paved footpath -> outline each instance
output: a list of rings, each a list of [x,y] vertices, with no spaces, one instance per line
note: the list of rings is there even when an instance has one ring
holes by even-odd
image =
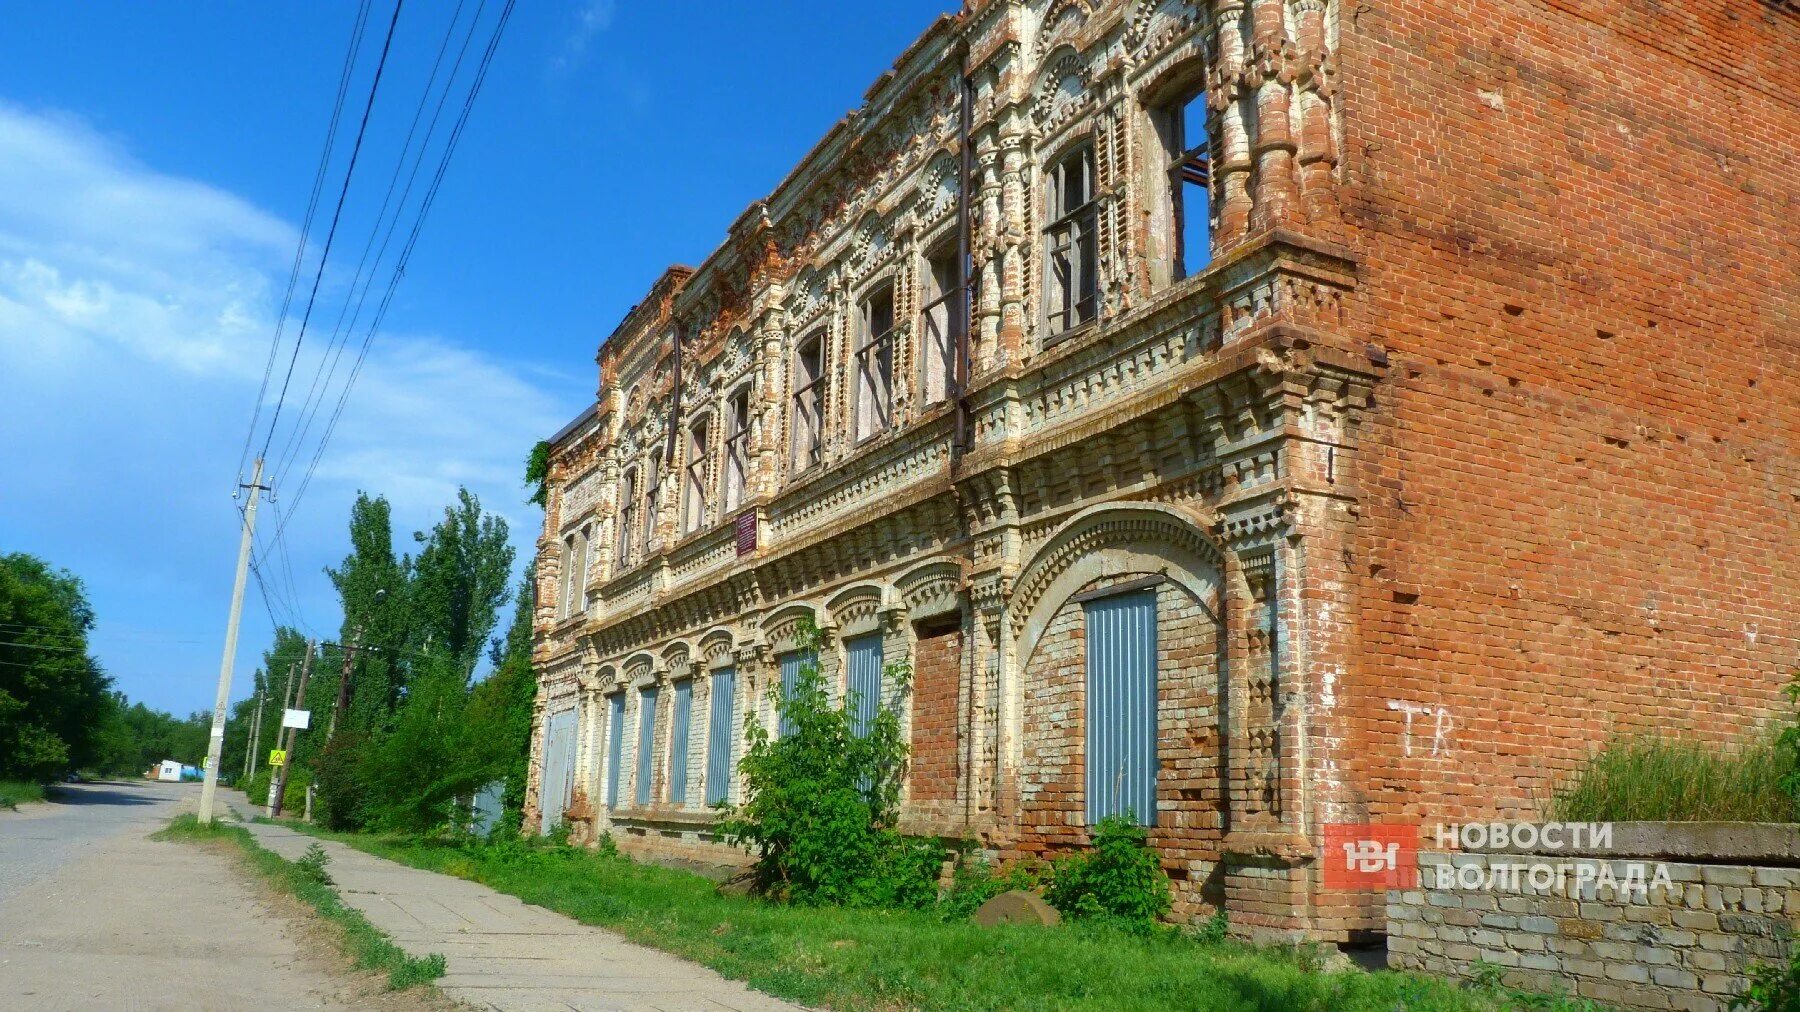
[[[301,856],[312,843],[321,843],[330,857],[328,869],[342,897],[415,957],[439,952],[447,957],[447,974],[437,983],[450,997],[478,1008],[502,1010],[682,1010],[758,1012],[799,1008],[726,979],[710,969],[636,943],[473,882],[398,864],[332,841],[323,841],[276,824],[249,824],[261,845],[289,859]],[[240,793],[226,794],[231,807],[245,819],[255,813]]]

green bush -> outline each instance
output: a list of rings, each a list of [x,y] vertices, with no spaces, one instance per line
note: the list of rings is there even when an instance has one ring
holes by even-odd
[[[295,768],[290,774],[284,793],[283,814],[296,816],[304,811],[306,791],[310,776],[304,769]],[[271,782],[272,769],[264,766],[245,785],[246,799],[253,805],[260,807],[267,806]]]
[[[1149,847],[1147,831],[1124,817],[1108,816],[1093,829],[1093,849],[1058,860],[1045,898],[1067,917],[1086,920],[1106,920],[1133,931],[1150,931],[1173,906],[1169,881],[1154,850]]]
[[[1759,964],[1752,968],[1749,985],[1745,993],[1732,998],[1730,1009],[1752,1012],[1800,1012],[1800,947],[1796,947],[1788,963],[1771,965]]]
[[[1793,822],[1798,816],[1794,793],[1784,786],[1796,776],[1796,750],[1774,737],[1756,738],[1723,747],[1716,742],[1645,736],[1615,739],[1593,756],[1549,805],[1548,817],[1558,821],[1601,822],[1636,821],[1724,821]]]
[[[895,831],[899,794],[908,752],[896,714],[881,704],[869,728],[858,734],[851,695],[834,707],[814,662],[804,666],[791,693],[783,694],[778,683],[771,686],[771,697],[787,732],[773,737],[753,713],[745,721],[747,750],[739,766],[744,778],[746,801],[737,808],[721,804],[720,833],[728,842],[755,849],[754,884],[762,894],[795,903],[885,907],[925,908],[936,902],[936,880],[945,852],[936,842],[906,839]],[[809,621],[801,630],[801,646],[816,657],[822,636]],[[911,671],[904,665],[888,665],[886,678],[904,683]]]
[[[315,822],[333,830],[359,829],[365,821],[362,802],[367,790],[359,773],[365,737],[356,730],[345,726],[320,752],[314,759],[317,788],[315,795]]]
[[[1013,890],[1038,891],[1047,879],[1048,869],[1043,865],[1024,861],[1016,862],[1003,870],[994,869],[985,858],[959,860],[955,866],[951,885],[939,904],[938,911],[946,920],[959,921],[968,919],[986,901],[999,894]]]

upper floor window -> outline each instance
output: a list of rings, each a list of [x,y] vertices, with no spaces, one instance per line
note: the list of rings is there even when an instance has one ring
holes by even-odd
[[[578,565],[576,558],[576,537],[573,532],[563,538],[561,591],[558,612],[558,618],[567,618],[572,612],[572,601],[576,579],[575,573]]]
[[[637,472],[634,470],[626,472],[621,484],[619,500],[618,528],[616,547],[617,564],[621,569],[629,563],[634,543],[634,534],[637,523]]]
[[[793,469],[797,472],[818,464],[822,458],[822,430],[825,383],[824,358],[824,330],[815,332],[800,343],[796,354],[791,416]]]
[[[566,542],[566,553],[564,557],[569,568],[563,607],[563,617],[567,618],[581,613],[584,609],[588,570],[590,561],[590,550],[591,526],[583,526],[577,534],[570,535]]]
[[[706,500],[709,426],[707,420],[700,420],[689,428],[685,479],[683,492],[682,515],[682,529],[684,533],[691,533],[701,528],[706,522],[708,504]]]
[[[1175,278],[1188,277],[1203,270],[1211,261],[1210,192],[1211,173],[1209,142],[1206,126],[1207,108],[1203,93],[1188,95],[1164,107],[1158,114],[1167,160],[1169,215],[1169,231],[1174,245],[1173,258]]]
[[[648,468],[648,476],[644,487],[642,553],[647,557],[650,553],[652,544],[655,538],[658,519],[657,510],[662,474],[660,450],[652,453]]]
[[[894,309],[894,290],[891,284],[875,290],[860,304],[860,343],[855,355],[857,383],[856,412],[856,437],[861,440],[885,430],[892,421],[892,388]]]
[[[1095,318],[1098,312],[1096,216],[1093,149],[1085,146],[1057,161],[1048,171],[1046,182],[1047,225],[1045,230],[1047,323],[1049,335],[1058,335]]]
[[[956,248],[953,243],[937,250],[929,257],[925,277],[925,304],[921,316],[920,361],[920,387],[922,403],[931,404],[947,399],[955,374],[955,354],[962,327],[966,304],[964,293],[960,290]]]
[[[746,490],[750,417],[749,398],[749,386],[745,385],[732,394],[727,407],[725,435],[723,487],[722,491],[723,509],[728,512],[736,509],[742,503]]]

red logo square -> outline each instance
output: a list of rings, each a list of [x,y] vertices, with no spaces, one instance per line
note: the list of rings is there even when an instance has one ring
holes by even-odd
[[[1417,856],[1419,831],[1417,826],[1403,824],[1329,823],[1324,825],[1323,884],[1327,890],[1381,890],[1414,888],[1418,880]]]

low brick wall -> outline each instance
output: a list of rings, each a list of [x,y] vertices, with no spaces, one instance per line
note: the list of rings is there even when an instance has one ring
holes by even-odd
[[[1467,978],[1479,962],[1498,966],[1506,984],[1532,990],[1575,994],[1626,1009],[1720,1010],[1746,986],[1749,967],[1787,959],[1796,918],[1800,918],[1800,867],[1791,866],[1790,847],[1697,846],[1693,827],[1662,835],[1640,823],[1624,834],[1633,844],[1607,848],[1608,853],[1448,852],[1420,854],[1420,888],[1388,893],[1389,967]],[[1792,828],[1780,827],[1783,841],[1793,837]]]

